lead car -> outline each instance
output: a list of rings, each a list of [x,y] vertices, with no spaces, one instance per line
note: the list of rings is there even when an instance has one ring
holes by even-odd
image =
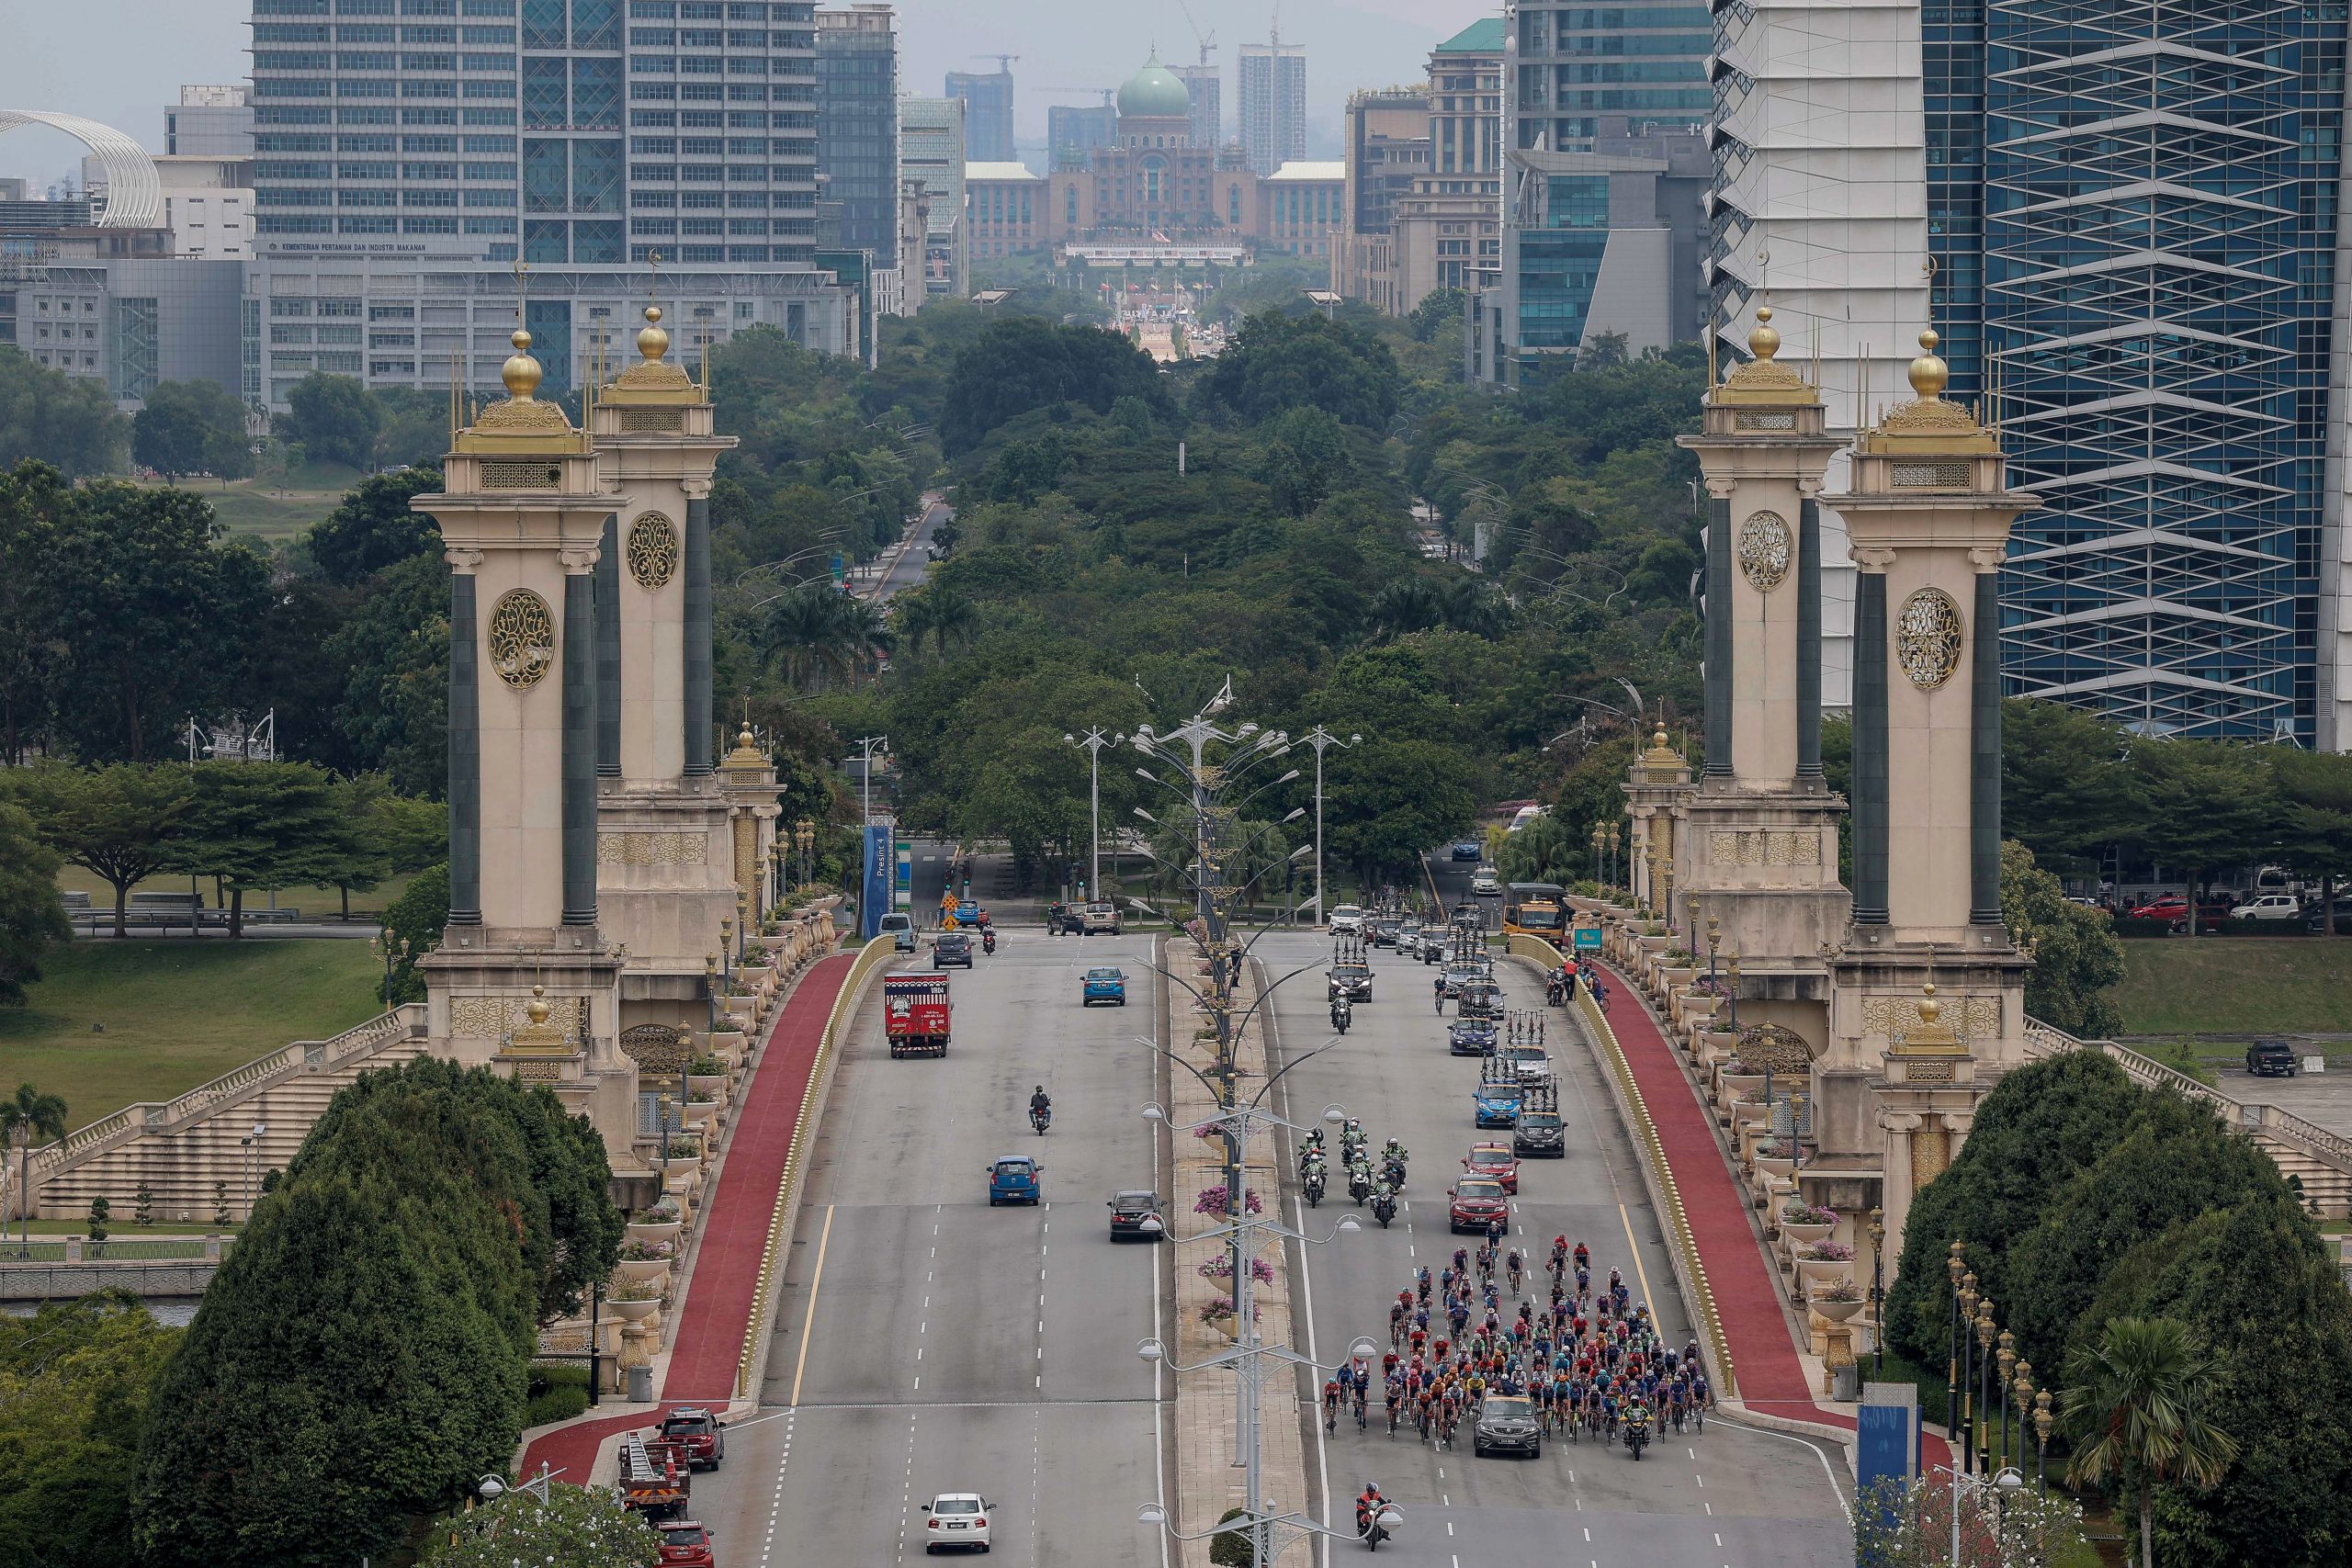
[[[976,1550],[985,1554],[991,1551],[990,1505],[977,1493],[941,1494],[922,1508],[927,1516],[924,1550],[927,1555],[944,1550]]]

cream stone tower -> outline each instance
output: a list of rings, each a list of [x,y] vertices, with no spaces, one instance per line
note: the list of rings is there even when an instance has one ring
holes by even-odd
[[[618,1048],[620,959],[598,926],[594,727],[598,674],[593,649],[593,580],[603,526],[621,497],[605,487],[589,434],[572,427],[560,406],[535,398],[543,373],[519,327],[502,374],[509,397],[482,409],[444,461],[445,491],[416,496],[412,504],[437,520],[452,571],[449,714],[450,918],[440,947],[424,960],[430,1050],[466,1063],[493,1063],[523,1079],[547,1083],[601,1132],[616,1168],[634,1165],[637,1067]]]
[[[1834,959],[1827,1072],[1876,1077],[1876,1125],[1820,1127],[1825,1156],[1867,1150],[1881,1162],[1887,1256],[1898,1256],[1910,1196],[1946,1167],[1965,1138],[1976,1098],[2022,1056],[2024,956],[2010,943],[1999,900],[2001,736],[1996,579],[2010,525],[2037,498],[2007,488],[1999,442],[1968,410],[1940,397],[1949,377],[1929,331],[1909,371],[1916,400],[1895,406],[1854,441],[1849,493],[1826,499],[1847,523],[1859,571],[1852,781],[1854,886],[1852,921]]]
[[[688,1032],[703,1032],[710,1016],[705,959],[718,953],[738,915],[734,806],[714,764],[709,494],[716,463],[737,441],[716,434],[709,390],[668,358],[671,343],[659,306],[649,306],[636,341],[640,356],[600,389],[589,419],[605,479],[621,493],[604,528],[596,592],[598,878],[606,927],[628,955],[621,983],[622,1043],[650,1071],[674,1072]]]
[[[1777,356],[1781,344],[1767,305],[1748,339],[1752,359],[1735,367],[1705,398],[1702,434],[1679,438],[1701,461],[1710,499],[1706,571],[1705,759],[1700,778],[1682,798],[1684,829],[1675,846],[1676,928],[1694,954],[1703,954],[1709,931],[1742,961],[1740,1019],[1744,1025],[1777,1024],[1803,1041],[1774,1032],[1788,1051],[1778,1070],[1797,1073],[1826,1042],[1828,980],[1824,953],[1841,932],[1850,901],[1838,878],[1838,823],[1845,804],[1825,787],[1821,758],[1823,541],[1818,491],[1838,439],[1826,433],[1819,392]]]

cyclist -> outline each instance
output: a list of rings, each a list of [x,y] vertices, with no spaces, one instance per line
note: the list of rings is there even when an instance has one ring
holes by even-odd
[[[1508,1251],[1506,1261],[1506,1269],[1511,1292],[1515,1295],[1520,1294],[1522,1276],[1522,1258],[1520,1249],[1514,1247]]]
[[[1323,1390],[1324,1424],[1328,1434],[1335,1431],[1340,1398],[1340,1388],[1337,1379],[1326,1381]]]

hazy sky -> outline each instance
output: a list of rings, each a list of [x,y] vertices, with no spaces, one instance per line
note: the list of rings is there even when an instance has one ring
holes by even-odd
[[[62,110],[108,123],[162,152],[163,109],[183,83],[239,82],[248,73],[248,0],[0,0],[8,45],[0,54],[0,107]],[[991,69],[978,51],[1016,52],[1019,129],[1024,140],[1043,137],[1046,103],[1098,101],[1063,89],[1114,86],[1132,73],[1156,41],[1167,62],[1197,60],[1194,35],[1176,0],[899,0],[903,91],[937,96],[950,69]],[[1420,79],[1429,47],[1482,16],[1499,13],[1499,0],[1288,0],[1281,6],[1284,39],[1306,48],[1312,135],[1335,141],[1340,107],[1351,89]],[[1273,8],[1266,0],[1185,0],[1194,19],[1218,40],[1213,60],[1223,70],[1228,135],[1234,112],[1237,45],[1267,38]],[[43,131],[20,129],[0,142],[0,173],[49,180],[78,167],[78,144]]]

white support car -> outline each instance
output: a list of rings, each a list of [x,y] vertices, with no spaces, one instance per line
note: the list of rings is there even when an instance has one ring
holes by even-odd
[[[985,1553],[991,1550],[990,1505],[976,1493],[941,1494],[922,1508],[927,1517],[924,1534],[926,1555],[944,1550],[974,1549]]]
[[[1363,934],[1365,927],[1365,916],[1361,907],[1353,904],[1342,904],[1332,908],[1328,927],[1332,934]]]
[[[2291,895],[2273,893],[2263,895],[2232,909],[2227,918],[2234,922],[2276,921],[2294,921],[2302,919],[2301,900]]]

